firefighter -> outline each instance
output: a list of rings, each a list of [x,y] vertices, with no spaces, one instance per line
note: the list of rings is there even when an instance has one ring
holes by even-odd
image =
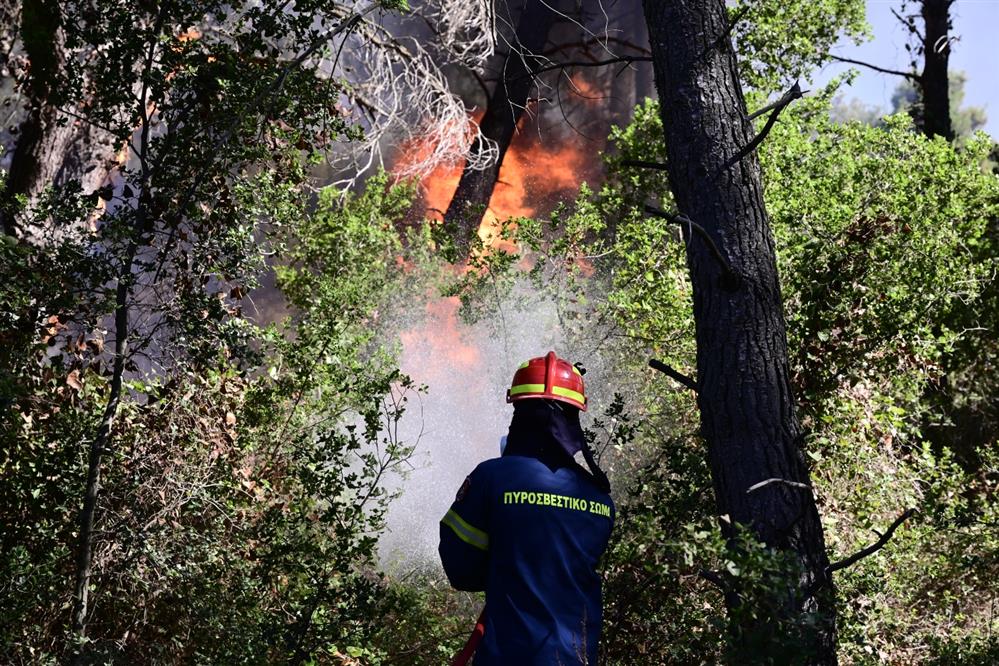
[[[606,475],[597,467],[578,418],[587,409],[582,370],[551,353],[529,360],[517,369],[506,399],[515,409],[501,457],[481,462],[464,481],[449,511],[441,521],[439,554],[451,585],[459,590],[485,591],[484,633],[475,653],[475,666],[533,666],[595,664],[601,624],[601,582],[596,566],[607,545],[615,514]],[[589,472],[576,462],[573,456],[582,450]]]

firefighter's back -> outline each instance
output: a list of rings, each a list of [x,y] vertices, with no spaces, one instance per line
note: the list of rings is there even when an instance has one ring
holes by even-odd
[[[485,637],[474,662],[478,666],[521,664],[525,665],[594,664],[600,631],[601,595],[597,564],[607,545],[615,512],[610,497],[598,489],[581,469],[566,466],[553,470],[534,457],[510,455],[482,463],[476,471],[489,486],[489,562],[487,584],[487,616]]]

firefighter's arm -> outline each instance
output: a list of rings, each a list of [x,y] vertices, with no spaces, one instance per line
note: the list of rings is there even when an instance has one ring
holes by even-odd
[[[440,540],[439,551],[443,567],[450,583],[456,589],[468,591],[481,591],[486,589],[489,547],[488,526],[488,482],[478,468],[462,484],[455,501],[440,522]]]

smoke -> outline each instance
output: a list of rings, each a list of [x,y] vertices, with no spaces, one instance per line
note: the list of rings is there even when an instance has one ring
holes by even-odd
[[[479,462],[499,455],[499,437],[506,435],[513,408],[505,402],[505,394],[518,363],[553,350],[566,355],[554,305],[542,302],[529,312],[514,311],[511,303],[503,304],[505,327],[488,320],[474,325],[463,324],[457,315],[458,299],[450,298],[430,302],[422,322],[403,334],[402,370],[429,389],[419,400],[414,399],[401,424],[402,439],[412,442],[419,438],[411,472],[397,482],[402,494],[391,504],[387,518],[387,529],[380,542],[381,564],[390,570],[437,565],[438,523],[450,505],[463,480]]]
[[[505,394],[518,364],[552,350],[573,361],[582,361],[589,370],[587,389],[596,412],[606,397],[600,389],[601,365],[596,344],[574,348],[584,336],[564,334],[554,302],[538,299],[537,288],[524,282],[499,305],[496,318],[471,325],[459,320],[457,298],[432,299],[414,323],[410,312],[400,313],[407,328],[400,336],[403,347],[401,369],[429,390],[412,400],[400,426],[400,439],[418,445],[408,475],[393,482],[400,494],[388,508],[387,527],[378,544],[382,566],[391,572],[438,567],[439,521],[449,507],[464,478],[482,461],[500,455],[499,438],[506,434],[513,408],[505,403]],[[623,108],[616,108],[614,90],[622,86],[620,77],[592,78],[580,75],[558,84],[567,89],[564,97],[524,115],[501,167],[498,180],[478,232],[488,248],[518,251],[495,236],[501,221],[520,216],[543,218],[561,201],[572,200],[583,181],[599,185],[604,176],[600,156],[611,123],[627,121],[634,101],[631,97]],[[427,219],[440,219],[448,206],[462,172],[462,164],[442,164],[422,177],[420,203]],[[400,143],[396,166],[404,174],[410,162],[419,162],[435,148],[433,136]]]

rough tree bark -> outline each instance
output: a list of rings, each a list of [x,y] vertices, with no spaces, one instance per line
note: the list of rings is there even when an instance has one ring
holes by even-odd
[[[16,199],[22,195],[31,206],[48,186],[58,187],[73,179],[80,179],[85,192],[95,189],[106,177],[106,168],[93,168],[85,174],[85,167],[107,151],[107,136],[89,124],[75,121],[60,109],[61,101],[54,85],[65,64],[66,58],[59,3],[52,0],[25,0],[21,7],[20,41],[29,62],[29,76],[26,87],[27,108],[23,119],[17,128],[17,138],[3,192],[0,196],[0,224],[7,235],[17,234]]]
[[[805,592],[826,578],[827,557],[821,524],[812,492],[799,484],[811,485],[801,446],[802,429],[797,416],[789,378],[787,345],[773,241],[763,200],[760,167],[754,152],[725,167],[754,137],[737,73],[735,54],[727,30],[725,0],[644,0],[667,150],[669,183],[679,211],[706,230],[737,277],[736,281],[704,240],[685,225],[688,264],[692,281],[697,348],[697,384],[702,433],[707,445],[718,513],[731,519],[726,532],[731,537],[734,524],[748,527],[769,547],[793,554],[802,569],[796,591],[790,592],[782,610],[789,617],[812,611],[824,620],[804,639],[809,663],[835,663],[835,617],[831,585],[812,598]],[[791,483],[771,482],[750,492],[753,485],[774,477]],[[739,663],[750,663],[757,654],[737,656]],[[731,612],[739,597],[730,594],[727,601]],[[767,628],[747,627],[756,632]]]
[[[556,16],[548,4],[537,0],[524,0],[512,45],[501,67],[501,77],[496,83],[489,97],[480,125],[481,136],[496,143],[499,149],[498,158],[490,168],[483,170],[464,169],[458,185],[444,217],[445,224],[452,225],[457,229],[456,244],[460,260],[465,258],[482,219],[482,214],[492,195],[504,157],[512,139],[518,123],[527,105],[534,78],[529,74],[537,65],[534,54],[540,53],[546,42]],[[484,148],[480,139],[477,145],[472,147],[474,153]]]
[[[941,136],[950,142],[954,137],[950,114],[948,66],[950,47],[948,32],[951,24],[949,10],[953,0],[923,0],[921,10],[924,23],[923,46],[924,63],[922,72],[918,79],[922,100],[922,130],[928,137]]]
[[[12,210],[17,196],[23,195],[33,200],[48,184],[53,182],[72,136],[72,128],[67,124],[59,125],[57,108],[50,103],[53,79],[62,66],[64,56],[58,3],[51,0],[24,0],[21,13],[21,41],[31,67],[27,90],[28,104],[27,114],[18,128],[18,139],[13,155],[0,210],[4,233],[15,235],[16,225]]]

